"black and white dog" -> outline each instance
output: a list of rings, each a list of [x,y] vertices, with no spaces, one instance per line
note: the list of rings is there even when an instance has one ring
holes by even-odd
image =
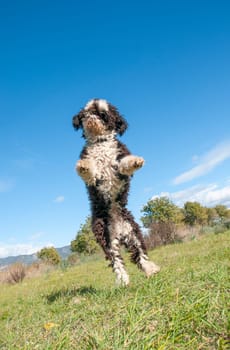
[[[144,162],[143,158],[132,155],[126,147],[116,137],[117,134],[122,135],[127,128],[127,121],[121,116],[116,108],[105,100],[101,99],[93,99],[87,103],[85,107],[77,115],[73,117],[73,125],[76,130],[83,128],[83,136],[86,140],[86,144],[81,153],[80,158],[76,165],[76,170],[85,183],[88,191],[91,204],[92,216],[92,229],[95,235],[97,241],[103,249],[107,259],[111,260],[111,265],[115,273],[118,284],[125,285],[129,284],[129,277],[124,266],[123,260],[120,254],[120,247],[122,243],[131,253],[131,260],[139,266],[145,273],[148,277],[155,273],[159,272],[160,268],[148,259],[146,249],[140,228],[126,207],[131,177],[135,171],[143,166]]]

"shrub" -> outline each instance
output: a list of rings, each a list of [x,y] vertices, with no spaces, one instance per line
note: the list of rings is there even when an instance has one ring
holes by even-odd
[[[176,225],[172,222],[160,222],[156,223],[152,223],[149,229],[149,233],[145,238],[145,242],[148,249],[152,249],[157,246],[164,245],[176,242],[178,242],[179,238],[176,233]]]
[[[47,263],[52,265],[56,265],[60,263],[61,262],[61,258],[57,251],[54,247],[46,247],[40,250],[37,254],[38,258]]]
[[[224,227],[225,226],[227,230],[230,229],[230,220],[226,220],[224,223]]]
[[[22,282],[26,275],[26,269],[25,265],[19,262],[14,264],[13,264],[9,267],[7,279],[7,282],[13,284]]]
[[[73,253],[69,255],[67,259],[68,263],[72,266],[78,264],[80,260],[78,254],[74,253]]]

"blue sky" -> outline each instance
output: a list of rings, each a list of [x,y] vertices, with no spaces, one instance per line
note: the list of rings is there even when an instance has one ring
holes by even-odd
[[[89,213],[89,205],[84,184],[76,174],[74,168],[84,142],[80,134],[74,131],[71,124],[72,118],[89,99],[96,97],[105,98],[117,106],[129,123],[129,127],[122,140],[134,154],[142,156],[146,159],[145,166],[135,174],[132,183],[128,207],[139,221],[142,207],[152,196],[167,195],[177,204],[182,206],[186,200],[196,200],[205,205],[212,206],[221,203],[230,207],[230,25],[229,17],[230,6],[228,1],[92,1],[19,1],[0,1],[0,33],[1,37],[0,80],[0,257],[33,252],[49,244],[58,247],[69,244]]]

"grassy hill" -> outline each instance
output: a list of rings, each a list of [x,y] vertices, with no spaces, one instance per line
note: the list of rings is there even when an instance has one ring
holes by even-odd
[[[127,266],[130,273],[131,285],[127,288],[117,288],[114,284],[114,276],[105,261],[101,258],[64,270],[59,269],[36,278],[26,279],[21,284],[13,285],[1,285],[0,292],[0,349],[13,350],[17,349],[42,350],[77,349],[81,350],[96,349],[110,350],[184,349],[188,350],[203,349],[229,349],[229,344],[227,338],[227,312],[229,300],[229,260],[230,232],[223,234],[202,236],[199,240],[159,248],[149,253],[154,261],[162,266],[161,272],[149,280],[132,265],[127,262]]]

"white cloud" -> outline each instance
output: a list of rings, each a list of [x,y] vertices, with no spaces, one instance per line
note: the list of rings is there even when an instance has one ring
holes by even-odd
[[[201,163],[197,165],[191,169],[185,172],[173,179],[173,184],[177,185],[183,183],[193,180],[193,179],[204,175],[211,171],[213,169],[218,165],[227,159],[230,158],[230,142],[228,141],[229,142],[222,143],[218,145],[207,153],[200,157],[195,156],[195,159]]]
[[[37,232],[35,233],[31,235],[30,235],[29,239],[32,241],[36,240],[40,238],[44,235],[44,232]]]
[[[13,186],[13,182],[10,180],[0,180],[0,193],[3,192],[7,192],[11,190]]]
[[[42,245],[24,244],[19,243],[17,244],[7,244],[0,242],[0,258],[2,258],[10,256],[24,255],[37,253],[40,250],[44,247],[49,247],[54,245],[51,243],[47,243]]]
[[[54,201],[56,203],[60,203],[64,202],[65,199],[64,196],[59,196],[55,198]]]
[[[159,194],[152,197],[153,198],[165,196],[171,199],[178,206],[182,207],[185,202],[189,201],[193,202],[196,201],[205,206],[211,207],[220,204],[227,205],[225,206],[230,207],[230,185],[228,181],[224,186],[220,186],[216,184],[200,185],[193,186],[184,190],[170,193],[171,192],[163,192]]]

